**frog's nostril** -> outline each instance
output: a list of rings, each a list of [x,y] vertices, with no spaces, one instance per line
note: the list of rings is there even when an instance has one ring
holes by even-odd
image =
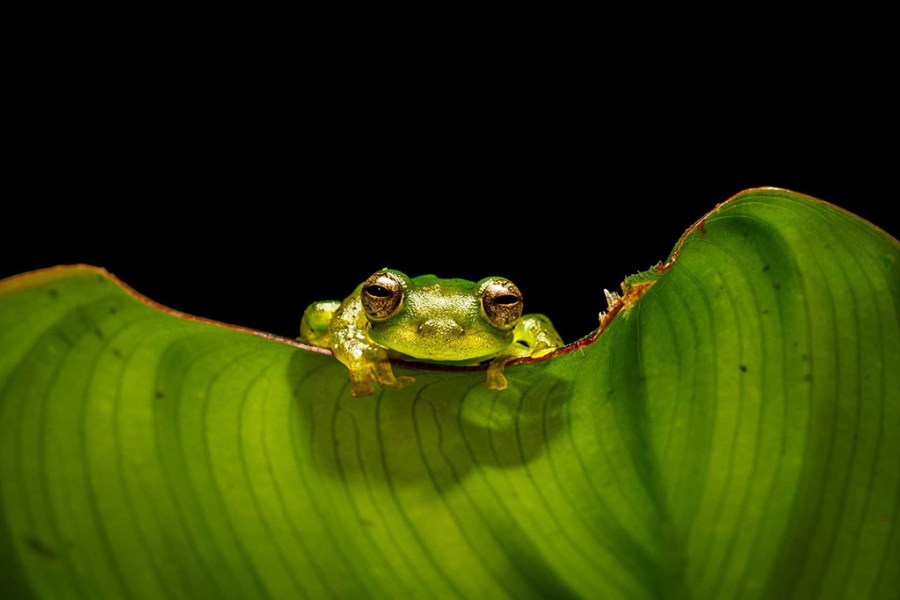
[[[418,324],[417,330],[420,335],[433,336],[459,337],[465,334],[465,328],[460,324],[454,320],[450,319],[429,319]]]

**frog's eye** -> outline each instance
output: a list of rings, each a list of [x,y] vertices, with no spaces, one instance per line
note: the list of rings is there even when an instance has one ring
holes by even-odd
[[[403,289],[400,279],[392,273],[386,272],[377,272],[368,278],[362,286],[361,297],[362,306],[368,318],[372,321],[378,322],[386,320],[395,315],[401,308],[404,296]]]
[[[496,328],[503,330],[513,329],[523,312],[523,302],[521,292],[511,281],[500,279],[489,281],[484,285],[481,298],[482,311],[487,321]]]

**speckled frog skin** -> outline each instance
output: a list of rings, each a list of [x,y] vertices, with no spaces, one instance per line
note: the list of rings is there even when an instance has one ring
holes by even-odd
[[[441,279],[431,274],[411,278],[397,270],[381,269],[362,283],[344,301],[322,301],[311,304],[304,313],[301,323],[299,341],[327,348],[350,370],[351,391],[354,396],[365,396],[374,392],[373,383],[390,388],[399,388],[415,381],[412,377],[394,377],[390,362],[391,357],[451,364],[475,364],[488,360],[487,387],[496,390],[506,389],[508,383],[503,373],[505,364],[516,358],[543,356],[562,346],[563,342],[547,318],[539,314],[522,314],[523,300],[519,290],[510,280],[500,277],[488,277],[476,282],[460,279]]]

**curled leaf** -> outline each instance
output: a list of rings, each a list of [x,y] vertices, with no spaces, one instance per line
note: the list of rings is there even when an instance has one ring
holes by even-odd
[[[900,252],[897,241],[868,223],[823,202],[782,190],[758,188],[723,203],[687,232],[666,264],[628,280],[600,332],[551,357],[507,367],[508,390],[486,391],[483,371],[415,369],[416,384],[359,400],[350,396],[346,370],[329,355],[277,338],[187,317],[151,304],[97,268],[68,267],[27,274],[0,283],[0,589],[9,597],[77,598],[434,597],[886,597],[900,589],[900,468]]]

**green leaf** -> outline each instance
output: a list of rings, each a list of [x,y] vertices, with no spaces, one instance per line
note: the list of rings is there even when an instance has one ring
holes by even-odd
[[[3,598],[597,597],[601,598],[886,597],[900,589],[900,247],[892,237],[838,208],[791,192],[760,188],[746,192],[715,209],[685,235],[667,265],[628,279],[625,298],[601,334],[549,359],[510,366],[508,391],[488,392],[483,371],[397,368],[419,380],[413,386],[364,398],[350,397],[346,369],[332,358],[281,339],[186,317],[152,304],[97,268],[59,268],[20,276],[0,283],[0,591]]]

